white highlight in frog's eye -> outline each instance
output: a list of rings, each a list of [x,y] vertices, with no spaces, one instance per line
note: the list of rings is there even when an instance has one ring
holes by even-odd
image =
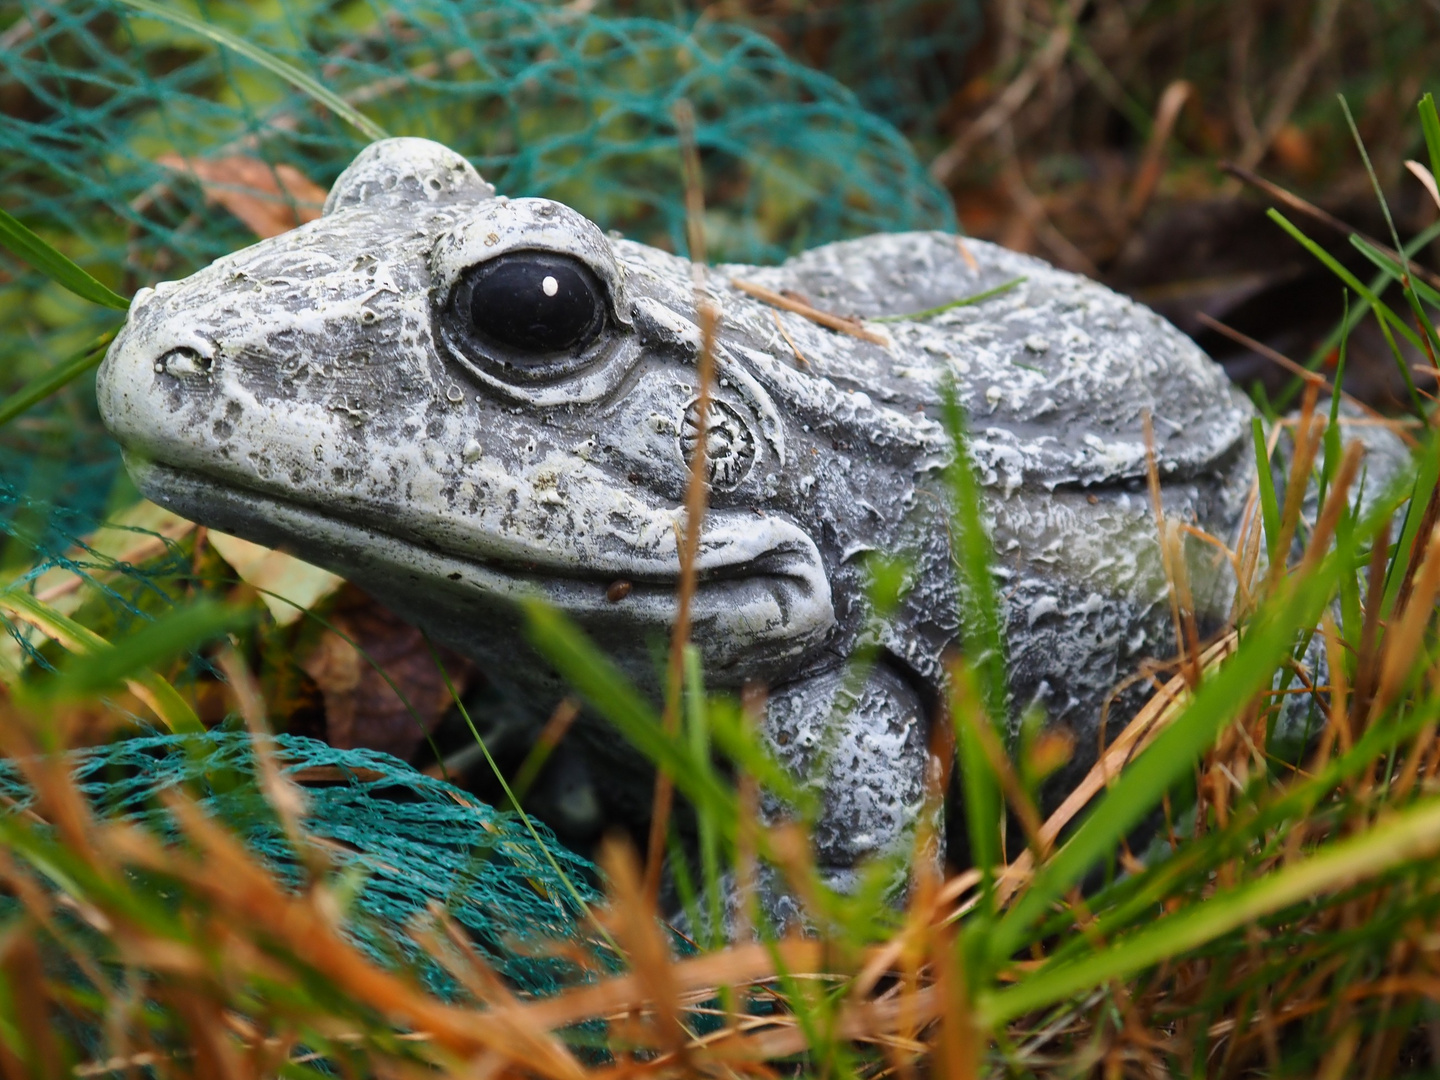
[[[509,354],[501,362],[524,371],[553,368],[554,354],[564,352],[575,356],[589,346],[604,327],[606,310],[604,287],[589,266],[569,255],[523,249],[487,260],[465,272],[452,295],[451,306],[459,326],[490,342],[506,347]]]

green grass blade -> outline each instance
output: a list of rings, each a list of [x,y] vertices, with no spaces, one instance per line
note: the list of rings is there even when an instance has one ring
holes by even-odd
[[[1424,136],[1431,165],[1431,173],[1440,178],[1440,115],[1438,115],[1433,95],[1427,92],[1418,105]]]
[[[773,794],[789,805],[806,820],[813,820],[818,808],[815,790],[785,769],[763,743],[761,737],[740,709],[719,701],[711,703],[707,720],[709,737],[720,751],[733,762],[739,771],[752,777]]]
[[[1255,449],[1258,482],[1267,555],[1272,565],[1276,558],[1276,548],[1281,531],[1281,515],[1271,467],[1262,419],[1255,416],[1252,420],[1252,432]]]
[[[716,821],[723,823],[732,834],[738,813],[734,795],[711,771],[698,769],[687,748],[666,734],[655,711],[620,672],[568,618],[540,600],[522,601],[531,643],[579,693],[629,741],[653,763],[671,773],[678,790],[698,806],[704,804],[713,808]]]
[[[674,889],[680,903],[680,909],[689,925],[691,939],[702,949],[707,950],[723,944],[723,940],[716,940],[719,923],[702,918],[699,903],[699,897],[690,869],[688,856],[681,841],[679,834],[672,821],[666,837],[667,866]]]
[[[1440,480],[1440,439],[1431,434],[1421,452],[1416,455],[1419,465],[1407,506],[1401,535],[1387,571],[1384,596],[1381,609],[1381,619],[1387,619],[1392,611],[1408,567],[1429,500]]]
[[[976,1008],[985,1027],[1002,1024],[1034,1010],[1063,1001],[1112,979],[1122,978],[1211,941],[1264,917],[1308,899],[1376,876],[1408,863],[1431,858],[1440,850],[1440,800],[1433,800],[1398,814],[1365,833],[1329,845],[1318,855],[1289,865],[1260,880],[1211,897],[1117,942],[1113,941],[1083,959],[1064,963],[1032,973],[1012,988],[981,997]]]
[[[944,387],[943,416],[954,454],[946,473],[952,504],[952,533],[956,538],[962,641],[968,663],[953,672],[959,685],[952,686],[952,714],[972,859],[982,872],[981,914],[989,914],[993,902],[991,870],[1000,864],[1003,809],[999,783],[971,724],[991,723],[998,745],[1005,746],[1003,726],[1009,710],[1009,691],[1001,608],[990,567],[992,547],[984,520],[976,472],[968,452],[965,418],[952,384]]]
[[[519,803],[474,722],[445,665],[431,640],[427,635],[424,639],[432,660],[441,676],[447,692],[504,793],[509,805],[517,816],[577,907],[588,919],[592,917],[591,908],[570,878],[560,866],[550,846],[541,838],[532,820]],[[596,928],[617,955],[623,955],[618,945],[604,926],[597,923]]]
[[[992,722],[1007,715],[1009,692],[1001,607],[990,565],[992,546],[984,518],[975,467],[969,456],[966,423],[953,384],[944,389],[943,418],[954,452],[946,476],[953,500],[953,512],[959,551],[959,577],[963,597],[961,619],[965,652],[976,671]]]
[[[22,388],[0,402],[0,425],[5,424],[47,398],[102,361],[119,328],[106,332],[85,348],[31,380]]]
[[[153,667],[201,644],[243,626],[251,620],[248,613],[214,601],[202,601],[190,607],[173,611],[122,640],[108,644],[81,657],[72,656],[57,673],[44,683],[44,693],[65,698],[86,698],[113,690],[137,672]]]
[[[994,870],[1001,862],[1001,830],[1003,810],[999,783],[975,725],[991,722],[984,714],[975,671],[968,665],[958,664],[951,668],[950,712],[955,734],[957,766],[972,864],[981,871],[979,914],[983,919],[994,915]]]
[[[1370,305],[1363,298],[1351,308],[1348,320],[1343,319],[1312,351],[1304,366],[1311,371],[1316,371],[1340,344],[1344,337],[1354,329],[1370,313]],[[1403,249],[1407,257],[1411,257],[1440,236],[1440,221],[1418,233]],[[1274,400],[1275,407],[1282,410],[1288,407],[1303,387],[1304,380],[1297,376],[1291,379]],[[1380,296],[1396,278],[1395,273],[1382,269],[1370,283],[1370,292]]]
[[[1352,235],[1350,239],[1352,245],[1371,262],[1382,268],[1398,267],[1403,274],[1402,283],[1404,294],[1412,310],[1415,322],[1429,343],[1427,353],[1431,360],[1440,355],[1440,335],[1437,331],[1434,322],[1426,313],[1422,305],[1422,301],[1434,308],[1440,308],[1440,293],[1417,277],[1410,273],[1408,263],[1402,264],[1357,235]]]
[[[1419,351],[1425,353],[1425,347],[1420,338],[1395,312],[1324,249],[1308,237],[1282,214],[1272,208],[1266,214],[1349,287],[1363,297],[1374,311],[1381,329],[1391,347],[1406,384],[1412,403],[1418,415],[1425,415],[1424,406],[1415,387],[1413,378],[1403,356],[1393,342],[1391,327],[1397,330]]]
[[[1424,350],[1420,339],[1389,306],[1383,303],[1378,296],[1318,244],[1314,242],[1278,211],[1271,209],[1266,214],[1349,287],[1363,297],[1369,304],[1383,324],[1387,321],[1398,330],[1418,350]]]
[[[1338,98],[1348,126],[1383,214],[1396,250],[1402,250],[1402,245],[1389,206],[1367,150],[1345,96],[1341,93]],[[1408,263],[1404,268],[1408,277]]]
[[[696,806],[696,829],[700,860],[701,888],[705,905],[705,920],[692,917],[692,926],[698,931],[704,928],[707,947],[723,945],[723,912],[724,902],[720,848],[721,829],[713,805],[705,803]],[[705,692],[700,652],[693,644],[686,644],[684,651],[686,726],[690,751],[698,769],[711,769],[711,708]],[[684,864],[684,859],[674,860],[677,869]]]
[[[993,962],[1003,962],[1023,944],[1031,927],[1096,863],[1113,852],[1121,841],[1193,767],[1197,760],[1256,693],[1268,686],[1276,670],[1288,659],[1297,631],[1314,625],[1335,584],[1336,560],[1332,555],[1318,571],[1280,593],[1256,616],[1238,652],[1202,685],[1189,706],[1104,794],[1067,843],[1038,872],[1030,889],[996,924],[989,943]]]
[[[1406,272],[1406,268],[1388,254],[1380,250],[1360,236],[1351,234],[1350,241],[1353,246],[1372,263],[1397,279]],[[1433,306],[1440,307],[1440,293],[1424,282],[1411,277],[1410,284],[1417,296]]]
[[[1273,829],[1282,832],[1285,823],[1307,820],[1322,802],[1334,797],[1338,785],[1374,768],[1376,760],[1390,749],[1418,735],[1440,716],[1440,700],[1432,699],[1398,722],[1372,725],[1347,753],[1331,759],[1320,772],[1294,786],[1268,804],[1237,808],[1237,815],[1224,830],[1189,840],[1171,857],[1127,882],[1131,894],[1114,902],[1104,894],[1086,898],[1098,913],[1089,936],[1077,935],[1051,952],[1052,961],[1077,958],[1092,949],[1094,940],[1113,940],[1137,921],[1153,919],[1156,907],[1179,891],[1179,883],[1189,874],[1198,873],[1208,876],[1208,869],[1255,849],[1257,839]]]
[[[1347,359],[1349,336],[1350,295],[1348,290],[1343,290],[1342,295],[1343,310],[1341,326],[1344,331],[1339,348],[1336,371],[1333,380],[1334,391],[1331,395],[1328,423],[1324,435],[1324,454],[1317,493],[1316,506],[1324,506],[1327,493],[1337,471],[1343,452],[1340,426],[1339,409]]]
[[[121,0],[128,6],[142,13],[187,29],[239,54],[268,70],[324,106],[371,140],[388,139],[387,132],[314,77],[250,42],[226,30],[149,0]]]
[[[1421,334],[1429,340],[1431,347],[1427,351],[1431,361],[1435,363],[1436,347],[1440,347],[1440,340],[1431,321],[1427,318],[1421,305],[1418,290],[1421,285],[1410,273],[1410,265],[1393,218],[1388,202],[1345,96],[1341,93],[1339,100],[1352,136],[1387,224],[1402,273],[1403,292]],[[1352,243],[1359,238],[1352,235]]]
[[[1437,333],[1433,318],[1428,317],[1420,305],[1420,300],[1434,308],[1440,308],[1440,293],[1409,272],[1407,266],[1402,266],[1389,255],[1358,236],[1351,236],[1351,245],[1374,264],[1393,276],[1404,274],[1403,280],[1405,295],[1416,318],[1416,323],[1430,342],[1430,356],[1440,356],[1440,333]]]
[[[94,632],[43,603],[20,588],[12,587],[0,591],[0,610],[18,617],[41,629],[43,633],[61,642],[68,651],[84,656],[102,654],[111,647],[110,643]],[[132,690],[146,694],[159,719],[175,732],[204,732],[204,727],[193,710],[166,680],[151,671],[141,671],[132,676]]]
[[[1019,276],[982,292],[958,299],[930,308],[906,314],[871,317],[865,321],[877,323],[895,322],[925,319],[956,308],[976,305],[1008,292],[1029,279],[1024,276]]]
[[[78,296],[94,303],[122,311],[128,310],[130,302],[108,288],[4,210],[0,210],[0,243],[23,261]]]

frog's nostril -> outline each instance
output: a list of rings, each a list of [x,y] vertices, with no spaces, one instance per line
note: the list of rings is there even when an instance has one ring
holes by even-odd
[[[204,355],[191,347],[178,347],[164,354],[155,364],[155,372],[182,379],[204,377],[210,374],[213,364],[212,358]]]

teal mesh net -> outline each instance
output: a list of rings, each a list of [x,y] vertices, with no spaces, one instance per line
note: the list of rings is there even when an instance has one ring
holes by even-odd
[[[575,942],[583,915],[576,897],[595,901],[593,866],[561,847],[541,825],[536,840],[516,816],[497,812],[445,782],[424,775],[388,755],[360,750],[338,750],[313,740],[278,735],[271,746],[285,774],[302,785],[306,804],[302,832],[339,874],[358,873],[364,878],[346,918],[346,931],[378,964],[417,973],[433,993],[451,1001],[465,996],[455,981],[407,932],[435,904],[467,931],[476,949],[522,994],[547,995],[583,976],[574,963],[556,952],[557,942]],[[257,789],[255,756],[248,734],[216,731],[202,737],[144,736],[70,754],[73,776],[99,817],[140,823],[170,842],[178,840],[175,822],[158,797],[179,790],[235,834],[285,882],[296,887],[303,881],[302,861]],[[23,814],[33,806],[33,795],[14,765],[0,761],[0,814]],[[97,960],[114,962],[114,944],[96,940]]]
[[[829,74],[853,91],[864,107],[891,122],[920,144],[929,146],[946,135],[948,109],[967,79],[967,65],[986,27],[982,0],[806,0],[798,3],[772,2],[751,3],[750,23],[770,36],[790,54]]]
[[[586,13],[579,6],[512,0],[414,0],[384,5],[286,0],[262,5],[223,3],[176,4],[313,74],[392,133],[434,137],[464,152],[503,193],[560,198],[609,228],[677,250],[684,248],[684,209],[674,107],[681,98],[693,104],[709,194],[708,242],[714,258],[766,261],[817,243],[873,231],[954,225],[947,198],[931,183],[901,135],[836,81],[788,58],[770,39],[745,27],[704,19],[676,21]],[[138,13],[117,0],[78,0],[62,5],[0,3],[0,24],[10,40],[0,55],[0,201],[123,292],[186,272],[253,239],[235,219],[208,205],[199,189],[160,163],[168,155],[202,159],[244,154],[328,184],[366,140],[274,74],[184,28]],[[76,320],[105,321],[50,291],[37,317],[67,327],[80,342]],[[13,280],[0,299],[0,313],[17,312],[18,299],[36,280],[11,263],[3,266]]]
[[[504,194],[559,198],[607,228],[670,250],[685,251],[686,222],[676,103],[689,102],[705,181],[707,254],[714,259],[766,262],[823,242],[879,231],[954,227],[953,212],[900,133],[932,130],[939,91],[976,27],[975,0],[946,5],[921,0],[820,4],[755,16],[749,28],[664,3],[513,0],[165,0],[164,6],[225,30],[312,75],[391,134],[433,137],[463,152]],[[196,32],[117,0],[0,1],[0,204],[120,294],[185,274],[256,239],[250,228],[176,162],[248,161],[278,182],[251,195],[302,213],[287,169],[326,189],[366,138],[262,65]],[[422,956],[404,928],[430,902],[444,905],[505,977],[525,993],[546,994],[577,974],[539,944],[576,933],[578,910],[543,849],[587,898],[594,870],[544,836],[539,844],[515,821],[384,756],[281,736],[276,745],[293,774],[309,778],[306,827],[339,863],[365,871],[348,929],[377,961],[415,966],[438,995],[458,993],[445,971]],[[87,592],[127,619],[142,619],[170,605],[172,582],[184,580],[186,553],[172,545],[142,572],[88,546],[83,539],[107,513],[133,499],[83,384],[0,429],[0,586],[29,587],[57,565],[81,575]],[[199,743],[144,734],[74,756],[75,771],[100,812],[174,833],[156,793],[184,784],[281,876],[298,883],[301,865],[272,817],[255,809],[250,745],[242,735],[214,733]],[[11,390],[114,326],[117,315],[78,300],[0,250],[0,358]],[[30,798],[14,769],[0,764],[0,795],[19,811]],[[30,635],[5,622],[32,662],[45,663]],[[858,93],[791,56],[803,56],[852,82]],[[828,42],[822,50],[795,47],[817,33]]]
[[[772,261],[807,246],[868,232],[954,225],[953,212],[896,127],[866,106],[919,129],[976,26],[975,0],[948,5],[918,0],[780,6],[743,27],[662,2],[563,3],[532,0],[269,0],[165,0],[164,6],[223,29],[314,76],[392,134],[430,136],[461,150],[504,194],[551,196],[634,238],[683,252],[685,215],[675,104],[690,102],[706,185],[708,250],[712,259]],[[165,162],[248,158],[265,172],[291,169],[326,188],[366,139],[271,71],[204,36],[116,0],[0,0],[0,204],[124,296],[164,278],[174,280],[255,237],[190,176]],[[0,430],[0,586],[75,556],[74,542],[111,510],[132,499],[86,384]],[[92,341],[118,317],[72,296],[0,250],[0,367],[10,390]],[[818,34],[828,43],[822,50],[792,49],[854,81],[865,99],[782,50]],[[129,591],[109,590],[117,613],[137,613]],[[289,203],[294,186],[276,184],[269,198]]]

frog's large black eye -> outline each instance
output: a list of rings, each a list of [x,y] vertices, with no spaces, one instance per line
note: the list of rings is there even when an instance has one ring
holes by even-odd
[[[517,251],[483,262],[466,272],[455,295],[456,317],[480,337],[525,354],[576,353],[592,342],[603,327],[606,309],[604,289],[594,273],[580,261],[564,255],[534,251]],[[523,355],[512,358],[523,365],[526,359]]]

